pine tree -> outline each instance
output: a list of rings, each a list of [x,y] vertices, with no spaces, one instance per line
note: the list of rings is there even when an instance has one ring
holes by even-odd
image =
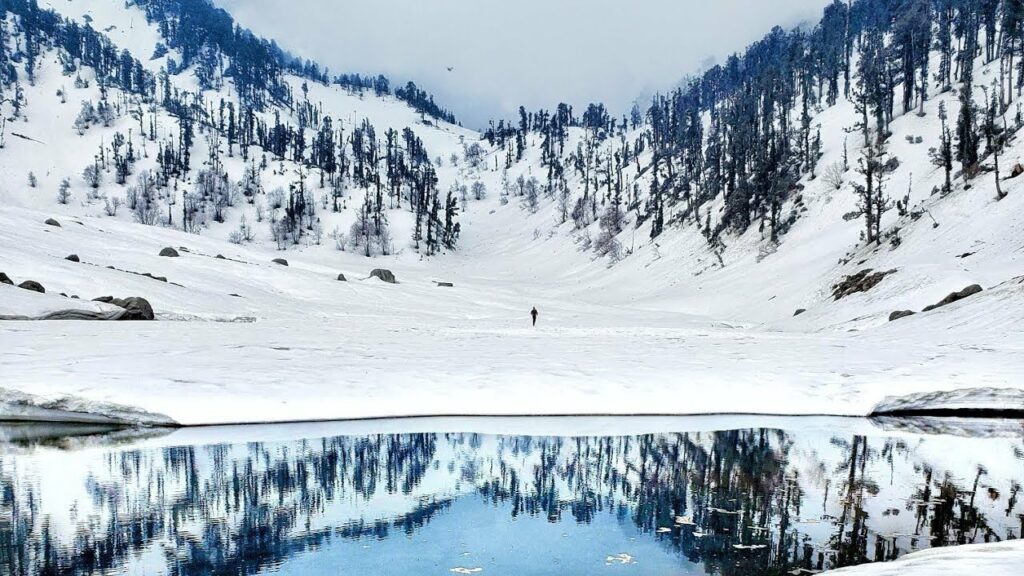
[[[977,111],[973,96],[974,58],[977,48],[977,35],[972,19],[967,17],[968,22],[963,24],[967,29],[965,43],[959,62],[961,78],[961,85],[959,94],[960,110],[956,127],[957,135],[957,160],[961,163],[965,178],[973,177],[978,168],[979,156],[979,136],[977,132]]]
[[[862,154],[858,161],[856,172],[863,177],[864,183],[854,182],[852,185],[858,198],[858,210],[865,220],[865,231],[862,238],[868,243],[879,244],[881,239],[881,216],[891,208],[891,203],[885,191],[884,182],[884,175],[886,168],[886,152],[883,146],[875,144],[871,144],[862,150]]]
[[[940,102],[938,115],[941,123],[939,147],[930,149],[930,154],[933,164],[944,169],[945,177],[945,181],[943,187],[943,192],[947,193],[952,190],[952,182],[951,178],[954,156],[952,138],[947,122],[948,116],[944,102]]]

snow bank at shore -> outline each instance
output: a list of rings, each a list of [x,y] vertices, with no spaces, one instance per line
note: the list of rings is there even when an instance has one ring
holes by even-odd
[[[1017,576],[1024,567],[1024,540],[1014,540],[1000,543],[957,546],[945,548],[936,548],[913,553],[891,562],[869,564],[830,571],[829,574],[835,576],[945,576],[956,575]]]

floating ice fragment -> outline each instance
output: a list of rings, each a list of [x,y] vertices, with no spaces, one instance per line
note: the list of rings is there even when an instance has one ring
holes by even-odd
[[[631,564],[635,562],[634,558],[630,555],[626,553],[620,553],[620,554],[606,557],[606,565],[616,564],[616,563],[624,565]]]
[[[709,507],[709,511],[716,512],[721,514],[734,515],[739,515],[743,511],[739,510],[732,511],[720,508],[713,507]]]

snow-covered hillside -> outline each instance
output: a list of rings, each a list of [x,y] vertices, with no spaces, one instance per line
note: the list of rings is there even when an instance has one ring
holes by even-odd
[[[522,133],[523,157],[476,132],[419,112],[397,96],[316,81],[286,69],[276,90],[291,100],[252,111],[253,143],[242,147],[245,103],[224,54],[194,56],[191,68],[163,73],[187,58],[135,4],[118,0],[75,0],[41,5],[102,33],[151,75],[157,99],[99,81],[95,66],[69,65],[65,49],[26,34],[18,15],[7,13],[1,40],[17,58],[0,104],[6,121],[0,159],[0,268],[14,283],[0,286],[0,316],[35,317],[62,310],[110,311],[94,297],[144,297],[160,323],[0,322],[1,387],[35,396],[18,402],[41,406],[69,395],[82,410],[95,403],[122,403],[189,424],[431,414],[608,414],[721,412],[867,414],[888,397],[958,390],[956,408],[1024,408],[1024,337],[1024,177],[1009,178],[1024,158],[1024,140],[1007,138],[1000,155],[1003,199],[998,199],[989,155],[975,179],[960,178],[943,194],[944,171],[932,163],[929,147],[941,139],[940,102],[954,119],[959,105],[955,91],[930,94],[923,112],[897,115],[889,125],[888,154],[900,160],[886,176],[886,189],[907,206],[883,213],[881,244],[862,242],[855,189],[861,144],[857,106],[846,98],[812,109],[811,126],[820,127],[820,155],[781,209],[797,217],[775,238],[758,224],[709,236],[728,211],[726,194],[711,198],[693,217],[685,200],[663,201],[664,232],[652,236],[654,191],[667,170],[655,161],[646,123],[600,140],[592,128],[570,125],[556,154],[535,130]],[[326,175],[298,147],[314,148],[327,116],[351,172]],[[614,169],[600,167],[631,150],[621,168],[623,209],[610,241],[606,234]],[[1001,61],[978,57],[974,74],[981,86],[999,75]],[[920,311],[973,284],[984,291],[927,313]],[[367,139],[371,125],[377,146],[362,176],[354,173]],[[846,283],[838,300],[833,287],[867,269],[891,275]],[[567,170],[560,185],[548,186],[552,153]],[[193,119],[191,148],[183,145],[182,109]],[[382,157],[390,130],[404,159]],[[397,285],[369,277],[377,267],[395,272]],[[949,397],[938,394],[912,407],[941,408]],[[15,287],[27,279],[43,284],[45,295]],[[276,134],[289,134],[286,149],[272,152]],[[541,311],[538,327],[531,330],[528,313],[534,305]],[[26,63],[26,43],[40,48],[36,61]],[[158,256],[165,247],[177,248],[178,258]],[[897,310],[918,313],[889,322]]]

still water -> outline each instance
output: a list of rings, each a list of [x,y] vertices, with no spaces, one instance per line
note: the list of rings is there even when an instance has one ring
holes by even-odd
[[[174,432],[0,425],[0,574],[297,574],[467,574],[494,575],[635,574],[801,575],[873,561],[886,561],[923,548],[1020,538],[1024,520],[1024,421],[780,419],[719,417],[662,419],[437,420],[195,429]]]

